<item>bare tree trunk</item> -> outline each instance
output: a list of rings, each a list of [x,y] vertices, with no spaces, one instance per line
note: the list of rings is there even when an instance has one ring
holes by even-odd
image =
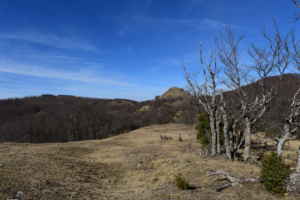
[[[290,137],[290,126],[287,122],[284,126],[284,133],[283,137],[277,140],[278,144],[277,142],[277,155],[280,156],[282,155],[283,149],[285,144],[288,140]]]
[[[216,138],[217,140],[216,136],[215,121],[215,119],[214,114],[210,114],[210,123],[211,139],[211,155],[214,156],[216,155]]]
[[[300,193],[300,147],[298,150],[298,158],[297,162],[296,171],[293,173],[291,173],[287,183],[287,190],[288,192],[292,192],[298,194]]]
[[[224,144],[225,148],[225,153],[228,159],[232,160],[231,147],[232,147],[230,141],[231,139],[229,130],[229,126],[227,114],[225,110],[225,105],[226,107],[225,101],[222,93],[221,96],[221,103],[220,110],[222,115],[223,125]]]
[[[300,148],[299,146],[298,152],[298,156],[296,169],[296,173],[300,173]]]
[[[246,161],[250,158],[251,150],[251,123],[249,118],[247,116],[245,119],[245,128],[244,132],[245,140],[245,146],[243,156],[244,160]]]
[[[212,78],[212,86],[213,90],[211,103],[210,110],[210,119],[211,117],[210,123],[210,127],[212,136],[211,149],[211,155],[214,156],[217,154],[217,127],[216,129],[217,121],[217,114],[216,109],[217,111],[216,100],[216,89],[215,74],[210,70],[209,69],[209,73]]]
[[[239,149],[238,145],[239,147],[238,143],[239,143],[238,137],[239,133],[238,133],[239,131],[237,129],[237,120],[234,120],[233,124],[232,125],[232,137],[230,139],[230,145],[232,149],[233,159],[235,159],[237,151],[239,150],[238,147]]]
[[[217,154],[221,154],[221,150],[220,137],[220,131],[218,130],[220,130],[217,126],[216,137],[216,149],[217,153],[216,151]]]
[[[228,130],[228,124],[227,120],[226,122],[224,121],[223,133],[224,137],[225,153],[228,159],[232,160],[231,148],[229,140],[229,134],[230,134]]]
[[[286,121],[284,125],[283,131],[283,135],[281,138],[277,139],[277,153],[279,157],[281,155],[283,151],[284,145],[286,141],[296,139],[296,135],[294,133],[299,129],[300,125],[299,119],[300,113],[300,88],[299,88],[294,95],[290,107],[290,112],[289,116]]]
[[[221,145],[220,141],[221,133],[221,116],[219,112],[217,112],[216,123],[216,134],[217,150],[217,154],[221,154]]]

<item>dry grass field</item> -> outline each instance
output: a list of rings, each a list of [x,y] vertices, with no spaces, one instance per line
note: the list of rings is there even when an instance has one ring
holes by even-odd
[[[237,177],[258,177],[260,171],[258,166],[239,162],[231,162],[221,158],[206,158],[200,156],[200,146],[195,139],[195,133],[192,127],[175,124],[157,125],[142,128],[132,132],[102,140],[95,140],[78,142],[43,144],[24,144],[6,143],[0,144],[0,200],[10,198],[18,191],[23,191],[27,200],[131,200],[229,200],[277,200],[282,199],[293,200],[298,198],[291,196],[275,196],[265,191],[260,183],[245,184],[241,187],[233,187],[220,192],[215,191],[216,185],[220,183],[216,178],[207,176],[207,171],[221,169],[228,172]],[[196,188],[192,190],[180,190],[176,186],[173,179],[180,173]],[[295,144],[291,143],[288,154],[293,159]],[[172,137],[172,140],[161,141],[160,135]],[[178,140],[180,134],[183,141]]]

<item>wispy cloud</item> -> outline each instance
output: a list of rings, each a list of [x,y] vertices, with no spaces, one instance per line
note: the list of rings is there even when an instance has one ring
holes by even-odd
[[[234,24],[231,24],[227,23],[217,20],[209,18],[204,18],[203,20],[202,18],[200,25],[201,25],[200,29],[202,29],[206,27],[208,27],[212,29],[218,30],[222,29],[226,27],[229,27],[236,30],[247,30],[249,32],[250,30],[248,28]]]
[[[136,100],[140,101],[153,99],[155,96],[160,95],[168,89],[168,87],[164,87],[156,86],[157,87],[145,86],[141,87],[135,86],[137,87],[118,88],[117,92],[113,89],[101,88],[101,86],[80,85],[76,84],[77,85],[73,85],[65,86],[65,87],[61,89],[67,94],[79,96],[91,97],[106,98],[122,98]],[[1,94],[0,92],[0,96],[1,98]]]
[[[54,34],[46,33],[45,34],[36,32],[20,32],[18,33],[12,33],[0,34],[0,39],[4,39],[17,40],[29,42],[43,45],[56,48],[67,49],[77,49],[86,51],[99,52],[98,48],[89,41],[70,36],[59,36]]]
[[[170,57],[159,59],[156,60],[150,68],[151,72],[157,72],[162,70],[166,70],[166,68],[170,68],[174,70],[174,69],[182,71],[184,67],[196,64],[198,63],[198,56],[196,52],[190,52],[192,53],[187,53],[185,54],[181,57]]]
[[[201,21],[201,25],[207,26],[214,29],[220,29],[225,27],[226,26],[233,26],[235,25],[226,24],[220,21],[212,19],[206,18],[202,20]]]
[[[124,81],[120,81],[112,79],[106,78],[101,77],[97,72],[91,69],[81,69],[75,72],[64,70],[60,70],[52,68],[44,67],[40,67],[29,65],[20,64],[12,62],[7,62],[1,61],[0,64],[0,72],[12,73],[14,74],[30,76],[45,78],[60,79],[72,81],[78,81],[88,83],[106,84],[106,85],[126,87],[130,87],[135,86],[129,83]]]
[[[148,16],[133,16],[132,19],[133,20],[138,24],[151,24],[152,26],[171,27],[169,26],[178,27],[185,27],[197,30],[203,30],[220,29],[225,27],[223,26],[230,26],[233,28],[240,28],[237,26],[232,24],[228,24],[224,22],[215,19],[207,18],[198,19],[192,18],[156,18]],[[130,28],[126,27],[127,31]]]

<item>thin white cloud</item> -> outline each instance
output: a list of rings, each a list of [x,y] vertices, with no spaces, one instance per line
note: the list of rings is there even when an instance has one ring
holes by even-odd
[[[230,26],[233,28],[239,28],[238,26],[224,23],[224,22],[209,18],[196,19],[194,18],[181,18],[183,19],[177,18],[179,19],[173,18],[156,18],[148,16],[133,16],[132,18],[136,23],[143,24],[150,24],[153,26],[157,25],[155,26],[169,27],[165,25],[170,25],[176,27],[180,27],[184,26],[190,28],[198,30],[211,29],[220,29],[225,27],[223,26]]]
[[[202,20],[201,21],[201,25],[208,26],[211,28],[216,29],[224,28],[225,26],[229,25],[217,20],[206,18]]]
[[[225,23],[221,21],[209,18],[205,18],[201,20],[201,24],[199,25],[203,26],[198,28],[202,29],[200,28],[210,27],[211,29],[215,29],[218,30],[222,29],[226,27],[229,27],[237,30],[241,30],[245,29],[245,27],[239,26],[238,25]]]
[[[93,86],[82,85],[74,84],[76,85],[71,85],[63,87],[62,90],[66,94],[89,97],[106,98],[122,98],[141,101],[146,100],[154,99],[154,97],[160,95],[167,90],[167,87],[153,87],[145,85],[142,86],[144,87],[137,87],[139,86],[128,88],[112,88],[110,89]]]
[[[164,70],[169,67],[172,67],[176,69],[176,70],[180,70],[182,71],[184,66],[188,66],[192,64],[197,64],[198,62],[198,55],[195,51],[194,52],[185,54],[181,57],[169,57],[167,58],[157,59],[151,67],[149,67],[150,71],[153,72],[157,72],[163,70]]]
[[[59,79],[74,81],[78,81],[88,83],[106,84],[107,85],[126,87],[132,87],[133,85],[129,83],[124,81],[120,81],[112,79],[106,78],[101,77],[100,75],[98,76],[96,71],[94,70],[84,69],[74,72],[63,70],[51,69],[53,68],[39,67],[30,65],[26,65],[10,62],[2,62],[4,61],[0,62],[0,72],[12,73],[20,75],[34,76],[35,77]]]
[[[118,81],[121,79],[116,76],[109,75],[112,78],[107,78],[103,75],[96,75],[99,74],[98,70],[89,69],[84,69],[74,72],[65,70],[61,70],[45,67],[39,67],[31,65],[20,64],[9,61],[2,61],[0,63],[0,72],[3,72],[33,77],[52,79],[67,80],[72,82],[66,82],[65,84],[53,87],[42,84],[38,85],[32,85],[32,83],[28,82],[21,78],[17,80],[11,80],[6,78],[6,76],[0,76],[0,83],[2,80],[3,92],[0,96],[0,98],[22,97],[25,96],[39,95],[44,93],[55,94],[66,94],[80,96],[84,96],[104,98],[125,98],[139,100],[144,100],[151,99],[165,91],[167,87],[159,85],[146,85],[142,82],[137,81],[133,84],[123,81]],[[7,86],[3,86],[4,82]]]
[[[90,42],[85,40],[79,39],[74,37],[64,36],[60,36],[53,34],[48,34],[50,33],[45,34],[34,32],[19,32],[21,33],[0,34],[0,39],[5,39],[18,40],[30,42],[39,44],[51,47],[65,49],[77,49],[87,51],[97,52],[99,51],[97,47]]]

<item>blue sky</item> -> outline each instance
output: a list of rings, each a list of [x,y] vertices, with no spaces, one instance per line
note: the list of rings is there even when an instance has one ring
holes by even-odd
[[[201,42],[208,47],[215,34],[225,25],[230,25],[239,33],[243,34],[253,42],[260,42],[258,35],[276,19],[281,30],[288,30],[294,27],[293,17],[296,11],[292,4],[287,0],[253,0],[249,1],[233,0],[25,0],[1,0],[0,9],[0,77],[1,89],[0,98],[5,98],[29,96],[44,94],[66,94],[80,96],[107,98],[126,98],[138,100],[151,99],[173,86],[185,87],[182,67],[183,62],[194,69],[197,65],[199,45]]]

